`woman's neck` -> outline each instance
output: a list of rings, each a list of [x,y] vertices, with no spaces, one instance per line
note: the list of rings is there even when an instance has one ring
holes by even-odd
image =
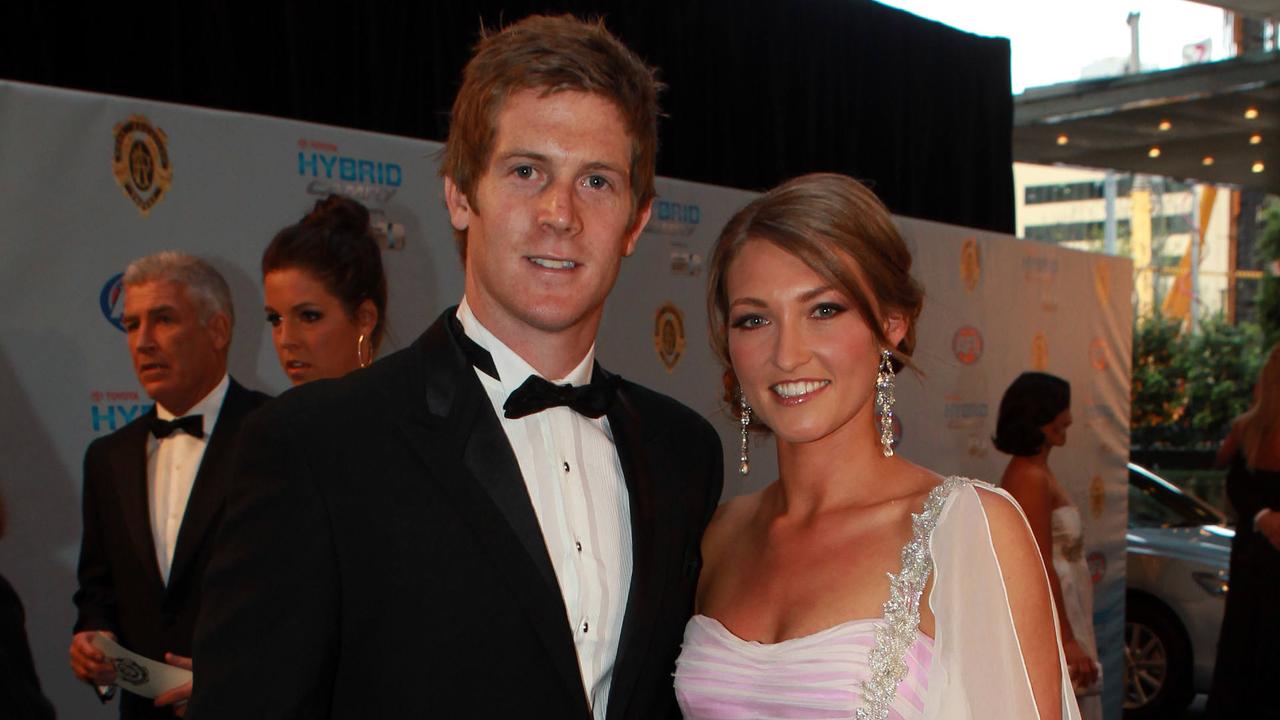
[[[896,457],[885,457],[873,430],[855,421],[819,440],[802,443],[792,443],[779,439],[777,443],[779,478],[776,488],[779,514],[811,516],[833,509],[873,504],[902,493],[902,488],[883,481],[902,461]]]

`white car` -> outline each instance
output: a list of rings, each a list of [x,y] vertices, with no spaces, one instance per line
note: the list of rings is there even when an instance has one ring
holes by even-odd
[[[1227,591],[1230,552],[1234,533],[1220,512],[1143,467],[1130,463],[1125,640],[1126,678],[1124,713],[1126,720],[1179,717],[1195,694],[1209,692]]]

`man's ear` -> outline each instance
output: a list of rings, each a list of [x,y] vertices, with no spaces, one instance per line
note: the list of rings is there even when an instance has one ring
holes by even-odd
[[[232,325],[230,319],[225,313],[219,312],[215,312],[204,325],[210,334],[213,343],[216,349],[220,351],[226,350],[230,343],[231,337]]]
[[[450,217],[452,227],[460,232],[468,230],[472,214],[471,204],[467,197],[454,182],[452,178],[447,176],[443,178],[445,201]]]
[[[636,214],[634,222],[628,232],[622,255],[627,258],[634,252],[638,238],[649,221],[652,210],[653,202],[652,198],[643,205]]]
[[[909,328],[909,323],[905,317],[901,312],[890,312],[886,314],[883,323],[883,330],[892,347],[895,349],[905,336]]]

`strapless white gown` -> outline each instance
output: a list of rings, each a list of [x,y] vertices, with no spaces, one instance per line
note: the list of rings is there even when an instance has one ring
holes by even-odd
[[[1098,664],[1098,654],[1093,622],[1093,590],[1092,579],[1084,557],[1082,520],[1078,509],[1072,504],[1053,509],[1051,516],[1053,567],[1059,579],[1063,597],[1064,613],[1070,621],[1077,641],[1091,658]],[[1102,684],[1100,664],[1098,682],[1087,688],[1079,689],[1077,697],[1083,720],[1101,720],[1102,714],[1100,691]]]

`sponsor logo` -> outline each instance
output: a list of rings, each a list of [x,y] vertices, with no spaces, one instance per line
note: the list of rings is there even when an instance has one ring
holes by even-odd
[[[155,127],[143,115],[134,115],[115,126],[112,160],[113,174],[128,198],[137,206],[144,217],[168,193],[172,180],[172,169],[167,149],[167,138],[163,131]]]
[[[370,226],[372,232],[380,247],[385,250],[403,250],[406,244],[406,230],[403,224],[393,222],[382,217],[380,213],[371,213]]]
[[[1108,356],[1108,345],[1100,338],[1096,338],[1090,343],[1089,350],[1089,355],[1090,363],[1096,370],[1103,371],[1107,369],[1109,365]]]
[[[957,360],[961,363],[967,365],[973,364],[981,358],[984,347],[983,336],[977,328],[970,326],[963,326],[954,333],[952,341],[952,350]]]
[[[122,323],[123,312],[123,286],[122,281],[123,273],[117,273],[107,280],[100,293],[100,307],[103,315],[110,324],[122,332],[126,331]]]
[[[115,431],[149,411],[153,405],[136,391],[104,391],[96,390],[91,393],[90,417],[92,429],[95,433]]]
[[[954,429],[971,429],[984,427],[989,413],[989,405],[985,402],[968,400],[956,395],[948,395],[944,407],[944,416],[946,427]]]
[[[693,277],[700,275],[704,264],[704,258],[702,254],[691,249],[685,240],[672,238],[669,243],[670,269],[673,275]]]
[[[141,686],[147,683],[149,679],[149,675],[148,671],[145,667],[133,660],[128,658],[115,658],[111,660],[115,668],[118,679],[124,683]]]
[[[659,198],[654,201],[651,216],[643,232],[662,235],[683,236],[691,235],[698,228],[700,221],[700,206],[695,203],[681,203]]]
[[[1047,370],[1049,363],[1049,350],[1047,338],[1043,330],[1038,330],[1032,339],[1030,351],[1030,364],[1032,369],[1038,371],[1042,372]]]
[[[682,313],[674,304],[667,302],[656,312],[653,340],[656,351],[661,362],[669,373],[673,372],[683,354],[685,346],[685,334]]]
[[[311,179],[307,186],[307,192],[312,195],[326,196],[330,194],[343,195],[369,205],[381,205],[389,201],[403,182],[404,174],[402,166],[397,163],[340,154],[337,145],[321,141],[302,139],[298,141],[296,158],[298,175]]]
[[[1106,506],[1106,497],[1105,486],[1102,477],[1098,474],[1094,474],[1090,482],[1089,491],[1090,510],[1092,517],[1096,520],[1102,517]]]
[[[1094,551],[1087,554],[1086,558],[1086,562],[1090,575],[1092,584],[1097,585],[1104,577],[1106,573],[1107,564],[1105,556],[1101,551]]]
[[[960,269],[960,276],[964,283],[967,293],[975,290],[981,281],[982,271],[980,248],[976,238],[970,237],[964,240],[961,248]]]
[[[1059,271],[1059,263],[1057,259],[1039,255],[1028,254],[1024,256],[1022,263],[1024,277],[1027,281],[1050,282],[1056,279]]]

